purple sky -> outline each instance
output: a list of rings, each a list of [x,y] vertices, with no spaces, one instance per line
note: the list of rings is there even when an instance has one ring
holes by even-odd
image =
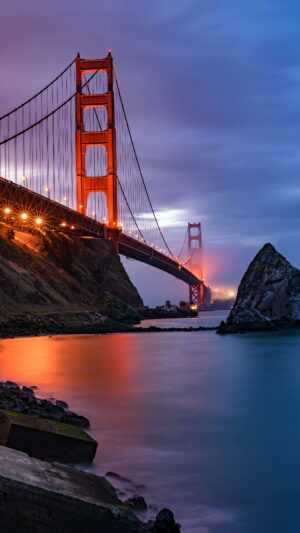
[[[202,220],[208,279],[213,285],[236,285],[249,260],[263,243],[271,240],[295,265],[300,264],[300,252],[298,248],[300,183],[300,62],[299,3],[292,0],[253,0],[249,3],[238,0],[132,0],[88,1],[54,0],[50,2],[11,0],[1,5],[1,25],[0,42],[1,88],[0,113],[20,102],[43,86],[71,60],[79,50],[84,57],[103,57],[111,47],[118,69],[118,74],[136,144],[156,211],[177,210],[174,217],[182,223],[177,227],[166,228],[168,239],[176,251],[180,249],[185,222]],[[177,299],[187,295],[185,286],[167,275],[127,260],[125,264],[147,303],[156,303],[166,298]]]

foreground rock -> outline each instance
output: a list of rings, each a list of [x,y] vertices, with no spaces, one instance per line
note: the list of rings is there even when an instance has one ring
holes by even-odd
[[[16,383],[9,381],[0,382],[0,410],[13,411],[17,413],[21,413],[31,415],[81,427],[88,428],[89,426],[89,421],[88,419],[69,410],[68,405],[64,402],[57,400],[49,401],[51,400],[37,398],[33,388],[29,387],[20,386]]]
[[[221,323],[217,333],[231,333],[253,331],[267,331],[282,328],[300,326],[300,270],[292,266],[270,243],[264,245],[250,264],[240,283],[235,304],[226,322]]]
[[[158,514],[152,528],[151,529],[151,533],[180,533],[180,527],[175,521],[173,513],[170,510],[166,509],[162,509]]]
[[[144,523],[139,520],[131,509],[119,500],[115,490],[105,478],[82,472],[57,464],[53,464],[28,457],[26,454],[5,448],[0,446],[0,521],[1,529],[7,533],[78,533],[84,532],[93,533],[179,533],[181,528],[176,524],[172,512],[166,509],[162,510],[153,522]]]
[[[127,506],[131,507],[137,511],[146,511],[147,509],[147,504],[143,496],[135,495],[129,498],[124,502]]]

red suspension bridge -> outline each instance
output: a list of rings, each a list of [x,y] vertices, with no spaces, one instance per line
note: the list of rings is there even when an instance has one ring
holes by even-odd
[[[82,59],[79,55],[55,78],[42,90],[14,109],[0,117],[0,216],[11,223],[17,217],[21,223],[27,224],[31,221],[38,226],[95,238],[111,239],[119,253],[125,256],[148,264],[165,271],[188,284],[191,305],[199,307],[203,301],[204,287],[201,265],[201,228],[199,224],[189,224],[187,236],[180,257],[176,257],[170,248],[155,213],[136,150],[118,80],[116,76],[111,52],[104,59]],[[182,257],[186,247],[187,257]]]

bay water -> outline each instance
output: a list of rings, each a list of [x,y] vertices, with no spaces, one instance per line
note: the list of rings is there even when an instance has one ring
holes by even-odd
[[[0,340],[0,379],[14,381],[29,386],[36,385],[41,396],[66,400],[72,409],[88,417],[91,422],[91,433],[99,443],[96,459],[90,470],[96,473],[116,472],[124,478],[114,480],[124,495],[136,493],[143,494],[150,505],[150,514],[165,506],[171,508],[182,525],[182,533],[299,533],[300,524],[300,332],[267,333],[219,336],[214,331],[200,332],[175,332],[128,334],[59,336]],[[201,313],[198,319],[146,321],[144,325],[178,326],[217,325],[226,315],[220,312]]]

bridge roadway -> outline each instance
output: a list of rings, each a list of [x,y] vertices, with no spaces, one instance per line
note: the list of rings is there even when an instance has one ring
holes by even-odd
[[[0,204],[1,208],[10,207],[13,213],[8,217],[13,217],[14,210],[27,212],[30,216],[37,217],[41,217],[46,225],[51,229],[55,229],[61,232],[72,232],[82,237],[90,237],[108,239],[114,242],[119,253],[125,256],[148,264],[166,272],[190,285],[196,285],[202,282],[193,273],[183,266],[180,266],[177,261],[160,252],[154,248],[132,237],[127,235],[118,229],[112,229],[101,223],[72,209],[33,191],[23,186],[17,184],[0,176]]]

